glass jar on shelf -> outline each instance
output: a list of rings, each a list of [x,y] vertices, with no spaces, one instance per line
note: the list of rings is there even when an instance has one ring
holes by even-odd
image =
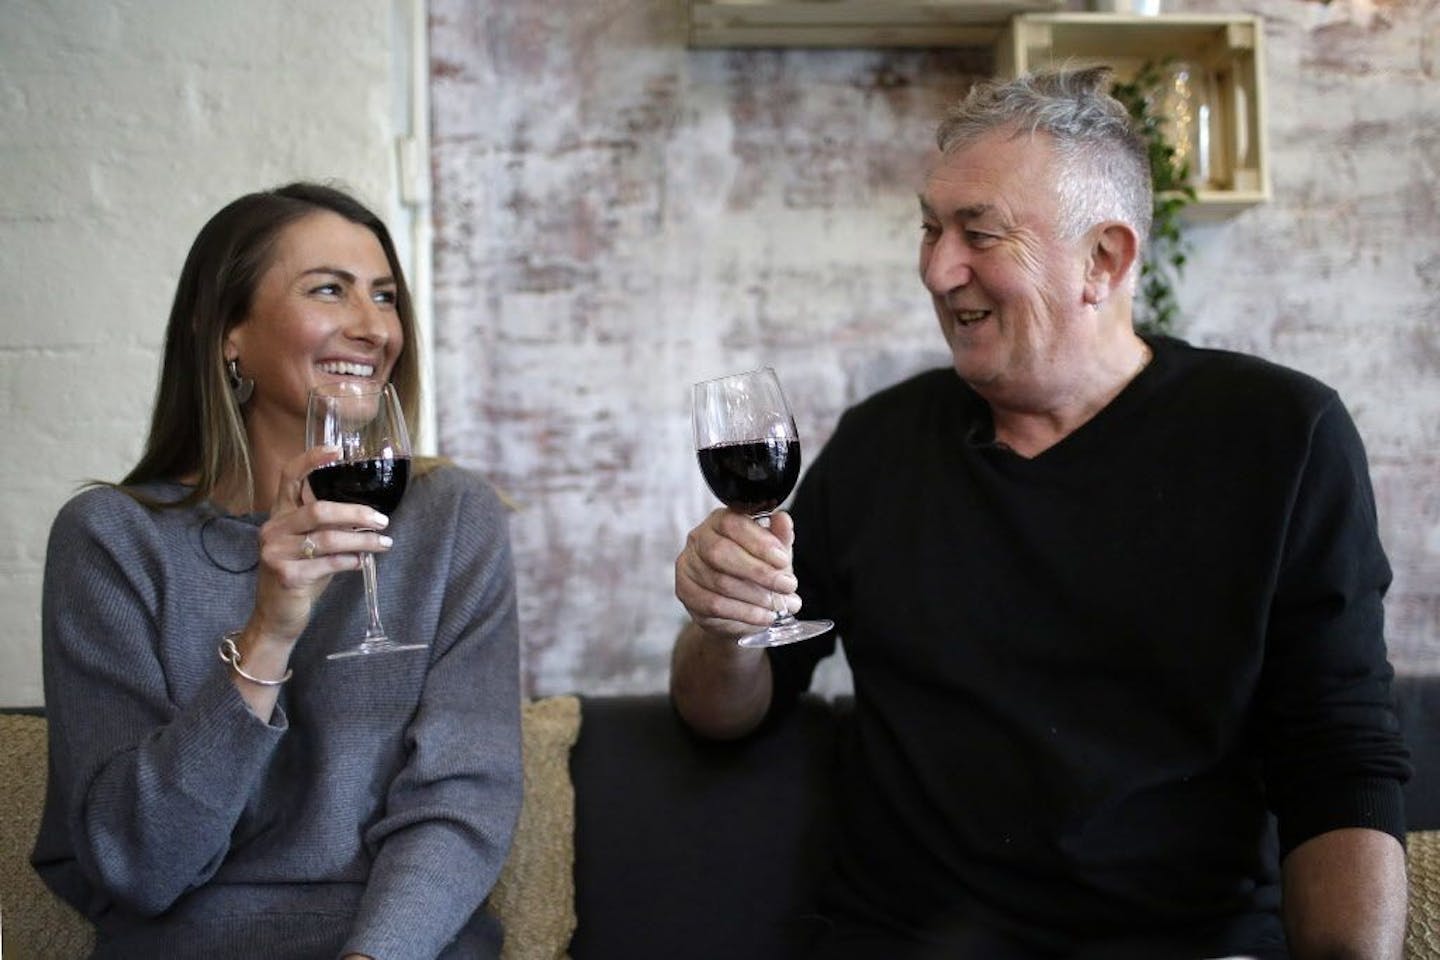
[[[1150,98],[1150,108],[1159,119],[1166,141],[1175,149],[1175,163],[1186,170],[1185,182],[1196,189],[1224,187],[1228,184],[1229,172],[1225,167],[1223,144],[1219,140],[1223,133],[1215,102],[1215,78],[1204,66],[1188,61],[1174,60],[1161,65],[1159,83]]]

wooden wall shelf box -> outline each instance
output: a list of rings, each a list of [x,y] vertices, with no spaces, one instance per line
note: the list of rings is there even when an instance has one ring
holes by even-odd
[[[1144,63],[1171,60],[1189,65],[1206,114],[1194,123],[1196,157],[1203,157],[1208,176],[1196,185],[1197,200],[1182,211],[1188,220],[1226,217],[1269,199],[1264,85],[1263,22],[1249,14],[1169,14],[1156,16],[1055,12],[1065,0],[703,0],[689,0],[690,45],[694,47],[939,47],[976,46],[994,49],[997,74],[1007,77],[1048,65],[1107,63],[1123,78],[1131,78]]]
[[[1197,200],[1183,212],[1190,220],[1227,217],[1270,198],[1267,158],[1262,20],[1252,15],[1187,15],[1133,16],[1103,13],[1020,14],[1009,21],[996,45],[996,72],[1006,78],[1040,67],[1062,63],[1080,65],[1104,63],[1113,67],[1121,78],[1131,78],[1145,61],[1158,63],[1168,58],[1196,66],[1208,85],[1209,122],[1204,126],[1212,175],[1209,182],[1197,185]]]
[[[992,46],[1010,17],[1017,13],[1059,10],[1064,0],[818,0],[691,0],[689,7],[689,44],[693,47],[909,47]]]

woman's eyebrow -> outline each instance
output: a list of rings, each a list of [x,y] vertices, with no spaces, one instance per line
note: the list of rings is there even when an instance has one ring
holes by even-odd
[[[355,274],[342,268],[327,265],[323,265],[304,270],[300,276],[319,275],[327,275],[334,276],[350,284],[356,283],[358,279]],[[373,279],[371,286],[395,285],[396,281],[393,276],[387,275]]]

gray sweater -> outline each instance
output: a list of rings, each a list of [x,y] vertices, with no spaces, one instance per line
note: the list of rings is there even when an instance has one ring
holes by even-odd
[[[393,638],[429,641],[430,649],[329,661],[324,655],[358,640],[366,622],[361,575],[338,574],[318,602],[290,662],[294,672],[268,725],[247,710],[216,651],[220,634],[244,626],[252,607],[261,515],[231,517],[210,509],[155,511],[108,487],[85,491],[64,506],[53,526],[46,563],[43,621],[45,689],[50,735],[50,782],[33,861],[44,881],[97,925],[102,957],[329,957],[352,951],[384,959],[497,956],[499,926],[481,907],[506,858],[521,800],[517,619],[505,512],[488,486],[461,469],[446,466],[413,480],[389,527],[395,547],[377,560],[382,615]],[[179,498],[185,488],[161,485],[146,490],[159,498]]]

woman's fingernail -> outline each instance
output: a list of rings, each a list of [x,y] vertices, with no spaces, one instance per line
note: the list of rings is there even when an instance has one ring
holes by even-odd
[[[788,566],[790,562],[790,556],[788,552],[779,548],[774,548],[768,551],[768,556],[772,563],[779,566]]]
[[[372,512],[371,517],[371,526],[377,529],[382,529],[388,526],[389,520],[386,515],[376,512]]]
[[[379,542],[383,547],[388,548],[393,544],[393,538],[382,534],[379,538]]]

